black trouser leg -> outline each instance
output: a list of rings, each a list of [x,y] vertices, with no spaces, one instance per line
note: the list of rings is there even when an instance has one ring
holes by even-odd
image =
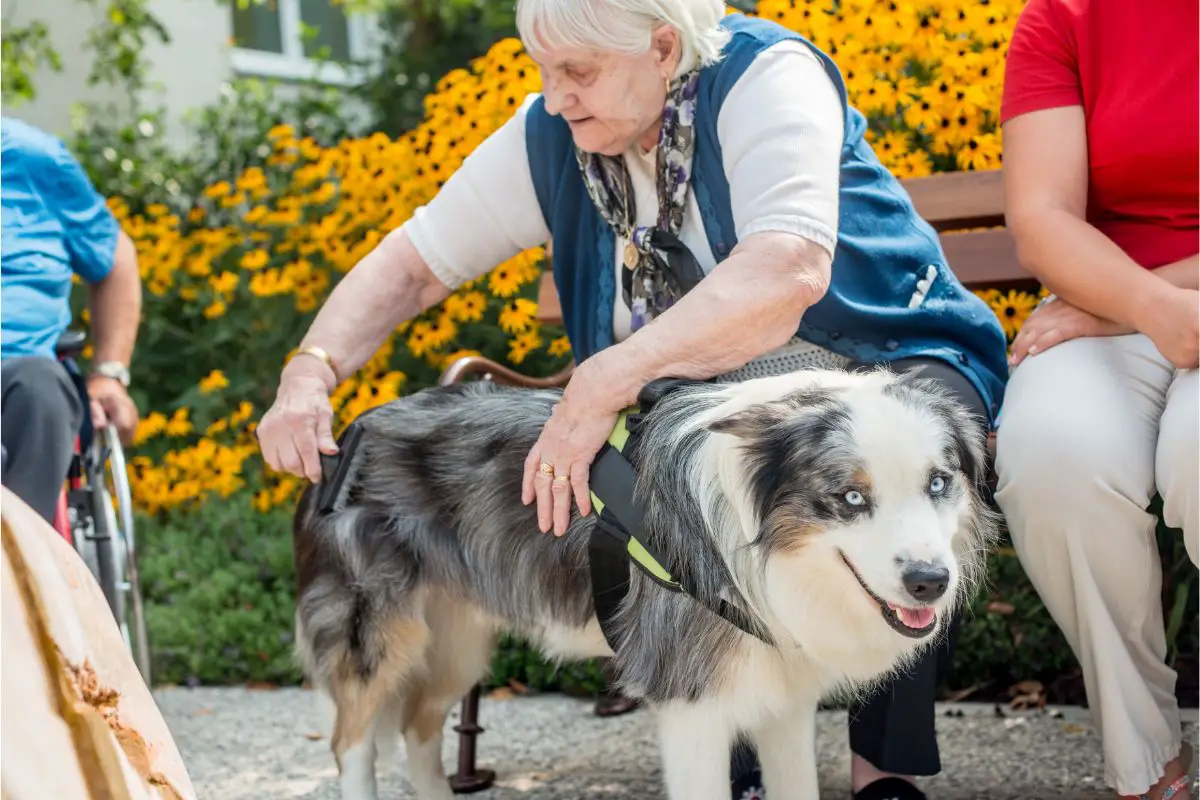
[[[849,737],[851,750],[885,772],[909,775],[933,775],[942,771],[936,736],[934,706],[940,681],[951,668],[959,621],[956,614],[938,646],[927,651],[907,672],[900,674],[873,694],[849,708]],[[969,380],[956,370],[943,362],[931,359],[907,359],[891,364],[895,372],[908,372],[920,367],[923,376],[942,382],[981,421],[988,419],[984,402]],[[855,365],[859,368],[872,368],[868,365]]]
[[[883,771],[908,775],[932,775],[942,771],[936,735],[934,707],[939,683],[951,668],[959,621],[956,614],[937,647],[929,650],[909,669],[848,710],[850,749]],[[982,421],[988,418],[984,402],[972,384],[959,372],[940,360],[916,358],[892,362],[891,367],[895,372],[907,372],[922,367],[922,375],[940,381],[973,413]],[[740,741],[733,750],[731,772],[735,783],[746,778],[759,767],[753,746]],[[872,369],[875,364],[855,364],[850,369]]]
[[[38,357],[22,357],[5,360],[0,367],[0,436],[5,452],[3,484],[49,522],[53,522],[57,500],[67,473],[73,449],[73,440],[82,423],[84,409],[77,389],[66,369],[55,360]]]

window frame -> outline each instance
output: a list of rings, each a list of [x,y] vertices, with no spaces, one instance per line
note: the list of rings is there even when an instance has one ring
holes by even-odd
[[[232,67],[237,74],[249,76],[312,81],[341,86],[351,86],[359,83],[366,77],[362,64],[345,65],[332,62],[321,62],[305,55],[301,24],[300,0],[276,0],[279,12],[282,53],[240,47],[233,43],[230,52]],[[372,13],[347,13],[347,47],[350,58],[355,61],[368,61],[372,55],[371,34],[376,21]],[[230,29],[230,40],[233,40],[233,8],[227,18]]]

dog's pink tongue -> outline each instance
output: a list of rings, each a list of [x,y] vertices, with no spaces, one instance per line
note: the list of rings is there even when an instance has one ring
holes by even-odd
[[[893,607],[902,622],[908,627],[916,629],[923,629],[932,623],[936,614],[931,608],[915,608]]]

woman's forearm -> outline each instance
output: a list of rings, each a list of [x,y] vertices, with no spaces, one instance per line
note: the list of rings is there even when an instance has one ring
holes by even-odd
[[[302,341],[301,346],[317,346],[326,351],[338,370],[329,389],[361,368],[374,354],[396,326],[445,299],[451,292],[432,273],[401,228],[391,232],[341,280],[321,309]],[[316,359],[294,359],[284,370],[285,377],[292,371],[313,372]]]
[[[827,251],[813,243],[788,235],[771,233],[749,238],[723,262],[665,313],[621,343],[598,353],[578,367],[612,388],[614,403],[619,407],[633,403],[642,387],[656,378],[667,377],[706,379],[736,368],[786,343],[795,333],[804,312],[821,298],[828,287],[831,258]]]
[[[1200,253],[1188,257],[1152,270],[1155,275],[1176,287],[1187,289],[1200,289]]]
[[[1009,215],[1008,225],[1016,240],[1019,260],[1049,291],[1082,310],[1141,331],[1163,302],[1163,298],[1175,290],[1173,279],[1182,268],[1173,266],[1165,275],[1157,275],[1134,262],[1110,239],[1083,219],[1065,209],[1051,208],[1020,216]]]

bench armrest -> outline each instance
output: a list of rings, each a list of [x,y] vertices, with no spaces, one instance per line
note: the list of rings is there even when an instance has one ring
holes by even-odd
[[[531,389],[558,388],[564,387],[572,374],[574,367],[573,363],[556,373],[545,378],[535,378],[521,374],[490,359],[480,356],[467,356],[457,360],[442,373],[437,384],[447,386],[458,383],[473,375],[502,384]]]

